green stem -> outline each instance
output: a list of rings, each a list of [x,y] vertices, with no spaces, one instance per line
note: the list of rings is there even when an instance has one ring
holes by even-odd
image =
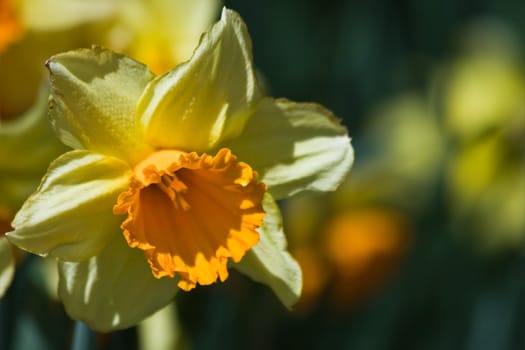
[[[71,350],[89,350],[96,349],[96,333],[91,330],[88,325],[80,321],[75,321],[75,327],[73,337],[72,346]]]

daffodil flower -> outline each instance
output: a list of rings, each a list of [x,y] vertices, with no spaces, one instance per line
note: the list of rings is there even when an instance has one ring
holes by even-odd
[[[53,56],[47,63],[51,76],[50,117],[60,139],[74,149],[62,155],[52,163],[38,190],[26,201],[12,223],[14,230],[6,235],[13,244],[36,254],[59,258],[59,294],[69,314],[88,323],[95,329],[103,331],[131,326],[170,302],[178,289],[189,290],[197,286],[227,280],[229,266],[270,287],[288,308],[296,302],[301,290],[301,271],[287,251],[279,210],[275,201],[304,190],[334,190],[349,170],[354,156],[346,130],[329,111],[320,106],[264,97],[259,89],[252,64],[251,43],[245,25],[235,12],[224,9],[220,20],[202,38],[191,59],[157,78],[141,63],[101,48],[82,49]]]
[[[0,210],[13,215],[23,202],[36,188],[49,163],[66,149],[54,135],[47,120],[47,99],[49,91],[44,76],[45,71],[43,65],[46,58],[55,53],[93,43],[98,43],[129,54],[147,63],[157,71],[162,71],[189,58],[192,50],[202,32],[209,26],[219,7],[219,0],[197,0],[193,1],[179,0],[168,1],[120,0],[1,0],[0,6]],[[13,269],[13,259],[10,246],[0,230],[0,298],[11,280]],[[8,223],[12,220],[12,216],[1,218]]]

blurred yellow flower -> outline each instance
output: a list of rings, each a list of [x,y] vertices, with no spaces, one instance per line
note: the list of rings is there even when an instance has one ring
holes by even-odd
[[[220,20],[202,38],[191,59],[157,78],[142,63],[102,48],[82,49],[53,56],[47,64],[51,74],[50,117],[60,139],[75,150],[63,154],[52,163],[38,190],[25,202],[12,223],[14,230],[6,235],[11,242],[33,253],[59,258],[59,293],[69,314],[103,331],[133,325],[169,302],[179,287],[185,290],[228,278],[228,265],[271,287],[286,306],[291,307],[301,293],[301,272],[287,251],[279,210],[274,201],[304,190],[333,191],[344,178],[354,158],[346,130],[327,109],[315,104],[302,104],[262,96],[253,70],[250,39],[242,19],[235,12],[224,9]]]
[[[452,61],[445,76],[446,86],[444,93],[444,112],[446,129],[455,138],[461,142],[468,142],[507,123],[512,123],[512,119],[521,118],[525,112],[525,102],[523,98],[525,94],[525,73],[522,60],[512,45],[512,38],[510,34],[485,21],[473,26],[466,38],[465,51]]]
[[[163,73],[171,69],[177,64],[189,59],[201,35],[209,26],[215,20],[222,1],[216,0],[173,0],[169,1],[163,0],[116,0],[112,2],[123,10],[114,11],[114,19],[105,40],[102,44],[118,52],[122,52],[135,59],[148,65],[153,72],[157,74]]]
[[[80,47],[88,47],[95,44],[107,47],[119,52],[127,54],[151,66],[156,73],[162,73],[189,58],[200,36],[213,21],[220,7],[220,0],[196,0],[192,1],[180,0],[90,0],[2,0],[0,10],[0,77],[0,114],[4,120],[19,115],[31,106],[37,95],[44,75],[43,68],[44,60],[55,53]]]
[[[84,31],[75,34],[89,45],[94,44],[105,46],[145,63],[156,73],[162,73],[189,58],[200,36],[214,20],[221,5],[221,0],[89,0],[18,0],[18,11],[22,20],[28,28],[43,32],[54,32],[68,30],[81,26]]]
[[[372,205],[380,203],[389,204],[411,211],[416,211],[429,196],[439,177],[445,153],[445,140],[438,119],[426,98],[415,92],[405,92],[378,104],[370,113],[360,139],[363,148],[367,149],[367,157],[357,161],[351,176],[342,184],[340,191],[333,194],[336,208]]]
[[[493,252],[522,247],[525,242],[525,97],[525,70],[521,58],[512,44],[512,36],[493,24],[483,22],[473,27],[467,37],[467,49],[453,63],[446,77],[444,106],[447,130],[451,136],[450,158],[447,171],[448,193],[458,231],[473,233],[480,248]]]

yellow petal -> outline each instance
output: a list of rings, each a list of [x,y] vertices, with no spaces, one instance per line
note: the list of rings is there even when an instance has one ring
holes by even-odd
[[[152,276],[149,268],[140,252],[129,248],[122,236],[116,235],[104,249],[97,255],[83,262],[59,262],[59,295],[64,304],[67,312],[72,318],[84,321],[97,331],[106,332],[113,330],[126,328],[134,325],[169,303],[175,295],[178,289],[175,282],[169,279],[158,280]]]
[[[264,184],[257,182],[257,174],[246,164],[237,161],[228,149],[222,149],[214,156],[166,150],[154,153],[145,159],[135,167],[135,174],[128,191],[121,194],[114,210],[115,214],[127,214],[128,218],[121,225],[129,245],[144,250],[153,273],[158,278],[179,276],[179,287],[188,290],[198,284],[205,285],[213,283],[219,278],[222,282],[228,277],[227,266],[228,257],[237,263],[249,249],[258,242],[259,236],[255,230],[262,225],[264,214],[261,203],[266,188]]]
[[[150,83],[141,98],[136,111],[146,130],[146,136],[149,143],[160,148],[171,148],[187,151],[206,152],[217,146],[220,141],[239,135],[251,113],[254,104],[260,96],[252,64],[251,44],[246,27],[239,15],[232,11],[225,9],[219,22],[212,27],[202,38],[190,61],[179,66],[172,71]]]
[[[144,139],[142,127],[136,123],[135,112],[136,104],[146,84],[153,78],[153,74],[144,65],[129,58],[95,46],[92,50],[81,49],[56,55],[46,62],[51,74],[51,87],[50,118],[61,140],[66,144],[77,149],[86,149],[107,155],[114,156],[133,162],[147,154],[150,150]]]
[[[261,180],[267,184],[270,192],[277,199],[286,197],[304,190],[325,191],[335,190],[347,174],[353,162],[353,151],[346,129],[334,116],[330,111],[319,105],[311,103],[296,103],[283,99],[275,99],[266,98],[259,103],[255,112],[247,124],[245,129],[240,137],[224,143],[224,147],[229,147],[242,160],[247,162],[260,173]]]
[[[48,255],[61,258],[65,260],[80,261],[98,253],[119,230],[119,222],[112,214],[111,209],[119,193],[125,189],[132,171],[126,163],[118,159],[83,151],[71,151],[63,155],[52,163],[38,190],[28,198],[16,215],[12,224],[14,231],[7,233],[8,238],[12,243],[25,250],[44,256]]]

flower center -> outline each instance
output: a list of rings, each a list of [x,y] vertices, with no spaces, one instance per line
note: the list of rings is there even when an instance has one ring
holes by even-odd
[[[259,236],[255,229],[262,225],[264,216],[262,200],[266,187],[263,183],[257,182],[257,174],[247,163],[239,162],[229,149],[222,149],[214,156],[170,150],[164,150],[153,153],[136,166],[127,191],[120,194],[114,209],[114,214],[128,214],[121,227],[129,246],[143,249],[155,278],[179,276],[178,286],[185,290],[190,290],[198,284],[205,285],[216,282],[219,277],[222,282],[228,277],[227,264],[229,258],[236,262],[240,261],[246,252],[258,242]]]
[[[8,45],[13,42],[17,40],[22,36],[23,30],[22,25],[18,19],[12,4],[11,0],[2,0],[0,3],[0,55]]]

